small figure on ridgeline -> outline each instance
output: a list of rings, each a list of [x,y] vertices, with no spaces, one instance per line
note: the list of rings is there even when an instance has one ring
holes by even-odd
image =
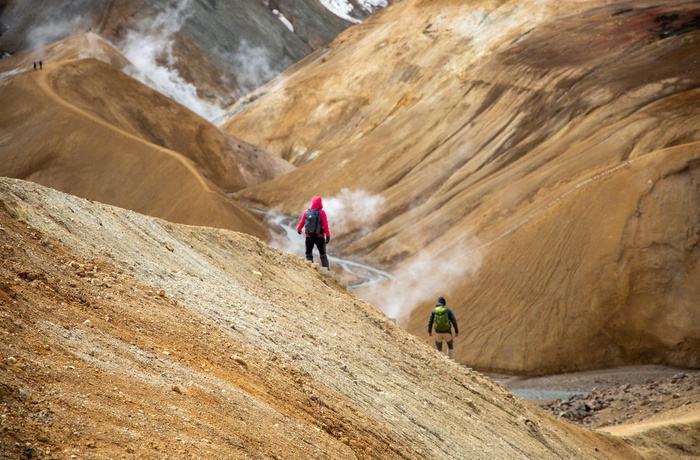
[[[454,327],[455,337],[459,336],[457,321],[452,311],[446,304],[444,297],[439,297],[435,307],[431,312],[428,324],[428,335],[433,337],[433,325],[435,330],[435,343],[438,351],[442,352],[443,341],[447,343],[448,351],[448,358],[453,359],[454,342],[452,332],[452,327]]]
[[[33,69],[36,70],[37,68],[37,63],[35,60],[33,63]]]
[[[330,231],[327,216],[323,209],[322,198],[316,195],[312,200],[311,207],[304,212],[297,227],[298,234],[305,230],[305,254],[306,260],[313,262],[313,251],[315,245],[318,249],[322,266],[328,269],[330,269],[326,251],[326,246],[330,241]]]
[[[39,64],[40,71],[43,67],[43,63],[40,59]]]

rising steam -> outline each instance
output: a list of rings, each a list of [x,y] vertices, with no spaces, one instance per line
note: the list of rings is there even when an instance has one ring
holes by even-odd
[[[452,290],[454,286],[465,278],[474,275],[480,268],[482,259],[480,251],[472,250],[480,245],[475,241],[470,244],[461,242],[438,254],[431,251],[418,252],[407,264],[403,264],[399,270],[393,274],[392,279],[369,288],[362,296],[365,300],[385,313],[388,317],[397,319],[400,323],[407,320],[412,311],[424,302],[434,302],[438,296],[446,296],[448,305],[458,308],[466,299],[452,299],[446,294]]]
[[[236,79],[242,93],[249,93],[270,80],[279,74],[279,70],[274,65],[274,60],[270,53],[266,48],[258,46],[254,46],[243,39],[236,53],[227,55],[226,59],[234,64],[236,69]],[[283,64],[287,65],[292,63],[291,61]]]
[[[350,231],[356,232],[358,237],[368,233],[377,227],[376,221],[384,201],[383,197],[376,195],[372,195],[363,190],[352,191],[345,188],[340,191],[338,195],[323,200],[324,209],[333,219],[333,226],[330,233],[344,234]]]
[[[40,50],[46,46],[64,38],[69,35],[82,28],[83,18],[79,17],[62,19],[49,17],[43,21],[36,21],[40,24],[27,33],[27,38],[29,45],[29,49],[34,50]]]
[[[137,23],[134,28],[127,33],[124,41],[116,47],[132,63],[125,71],[135,78],[159,91],[210,121],[222,113],[222,109],[214,104],[207,103],[198,97],[196,87],[182,78],[176,68],[177,59],[173,52],[174,36],[182,27],[189,16],[190,0],[182,0],[168,6],[155,16],[146,18]]]
[[[476,273],[481,265],[481,252],[474,249],[481,246],[477,240],[468,240],[457,238],[458,244],[449,246],[441,251],[436,250],[419,252],[388,279],[363,288],[361,296],[368,302],[384,312],[387,316],[401,320],[407,319],[411,312],[423,302],[433,302],[440,295],[448,297],[448,305],[458,307],[464,299],[450,299],[447,295],[461,280]],[[337,195],[323,199],[324,209],[327,213],[332,235],[345,235],[351,232],[359,237],[378,227],[377,219],[384,203],[384,198],[361,190],[342,189]],[[293,218],[271,213],[266,220],[271,228],[276,229],[271,244],[291,254],[302,255],[304,250],[303,236],[296,235],[296,226],[302,210]]]

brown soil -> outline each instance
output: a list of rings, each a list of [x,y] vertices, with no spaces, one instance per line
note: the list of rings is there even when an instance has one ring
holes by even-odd
[[[396,326],[386,316],[348,293],[340,282],[319,273],[299,258],[269,247],[252,237],[223,230],[177,225],[59,193],[32,183],[0,178],[0,327],[0,458],[21,458],[26,451],[34,458],[137,458],[372,459],[531,458],[640,459],[635,447],[616,437],[593,432],[549,415],[513,395],[489,379],[441,356],[428,344]]]

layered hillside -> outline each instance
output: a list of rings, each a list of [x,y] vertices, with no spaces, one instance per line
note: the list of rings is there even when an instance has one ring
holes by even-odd
[[[698,367],[698,245],[700,241],[697,112],[698,4],[691,2],[401,0],[325,46],[334,32],[384,6],[381,0],[323,2],[345,12],[332,15],[314,1],[176,2],[0,0],[0,48],[17,51],[0,62],[0,174],[30,181],[0,178],[0,414],[0,456],[30,458],[447,458],[681,458],[699,452],[697,404],[690,391],[670,396],[683,411],[666,413],[652,394],[621,386],[614,423],[654,412],[653,424],[606,428],[616,436],[584,430],[543,413],[470,368],[523,375],[646,363]],[[295,257],[265,245],[318,194],[323,195],[333,231],[330,254],[388,270],[387,279],[352,291]],[[461,323],[455,363],[437,355],[425,328],[429,311],[438,295],[446,296]],[[202,117],[293,63],[286,73],[230,109],[221,130]],[[274,227],[246,208],[250,204],[267,209]],[[333,273],[356,278],[332,258]],[[302,236],[290,251],[300,255]]]
[[[371,222],[353,219],[354,210],[370,206],[357,199],[352,213],[338,209],[332,251],[390,270],[395,278],[359,294],[417,335],[425,336],[428,316],[438,294],[446,297],[461,323],[456,355],[458,361],[481,369],[537,374],[645,363],[697,368],[700,351],[699,239],[700,235],[699,133],[700,39],[698,2],[537,1],[531,2],[481,0],[472,2],[405,0],[354,27],[234,108],[223,129],[301,166],[295,171],[239,193],[241,199],[288,214],[300,213],[312,195],[371,197],[375,214]]]
[[[206,121],[195,116],[180,105],[210,119],[221,111],[221,105],[252,89],[336,36],[340,31],[386,5],[382,0],[357,3],[346,10],[337,2],[333,10],[314,2],[245,2],[238,4],[193,1],[159,2],[108,1],[59,3],[34,0],[21,2],[2,2],[0,13],[0,44],[4,59],[0,60],[2,127],[6,134],[0,145],[1,175],[30,179],[70,193],[178,222],[236,229],[267,239],[270,235],[259,219],[224,196],[292,170],[288,163],[252,145],[222,133]],[[46,73],[27,74],[40,63]],[[130,75],[162,94],[158,94],[124,75]],[[95,58],[108,66],[89,60]]]
[[[637,459],[642,457],[618,438],[585,430],[545,414],[486,378],[437,354],[430,346],[395,325],[387,317],[352,295],[341,285],[299,259],[269,247],[254,237],[225,230],[180,225],[67,195],[26,181],[0,179],[0,304],[3,339],[0,343],[0,400],[3,415],[0,442],[3,454],[12,458],[112,458],[124,456],[147,458],[424,459],[481,458],[504,459]]]

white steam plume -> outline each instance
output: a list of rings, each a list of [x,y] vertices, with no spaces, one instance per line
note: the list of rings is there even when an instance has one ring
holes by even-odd
[[[323,205],[329,217],[329,225],[331,228],[331,234],[343,234],[349,231],[357,232],[359,227],[358,237],[365,235],[377,227],[377,217],[384,203],[384,197],[377,195],[372,195],[363,190],[352,191],[348,189],[344,188],[335,196],[323,199]]]
[[[212,120],[222,113],[222,109],[214,104],[209,103],[200,99],[197,94],[197,88],[183,79],[175,67],[177,60],[173,52],[174,36],[182,27],[189,16],[188,10],[190,5],[190,0],[182,0],[167,7],[155,16],[143,19],[137,24],[135,28],[127,33],[124,41],[117,47],[132,64],[124,70],[135,78],[159,91],[208,120]]]
[[[251,45],[244,39],[240,44],[235,54],[229,54],[226,59],[235,64],[237,82],[243,94],[253,91],[279,74],[279,72],[273,65],[274,59],[266,48]]]
[[[77,17],[61,19],[51,18],[44,14],[46,20],[38,21],[39,25],[30,30],[27,34],[30,50],[39,50],[44,47],[68,36],[82,29],[82,24],[85,20],[81,17]]]
[[[445,296],[449,306],[459,308],[460,304],[467,299],[451,299],[447,294],[459,281],[476,273],[480,268],[482,259],[480,251],[471,249],[479,246],[478,241],[471,244],[466,244],[459,242],[457,247],[453,246],[439,254],[432,252],[422,252],[407,264],[402,266],[394,275],[392,279],[370,288],[362,296],[365,300],[381,310],[389,317],[401,322],[407,320],[412,311],[425,301],[434,302],[438,296]],[[430,296],[436,297],[431,300]]]
[[[267,225],[272,231],[270,245],[290,254],[303,255],[304,248],[303,235],[299,236],[296,231],[296,226],[300,216],[294,217],[290,217],[272,212],[265,215],[265,221]]]

